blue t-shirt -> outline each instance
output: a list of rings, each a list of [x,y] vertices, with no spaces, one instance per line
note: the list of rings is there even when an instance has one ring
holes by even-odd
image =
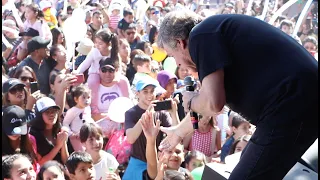
[[[225,159],[228,154],[229,156],[230,149],[235,140],[233,136],[229,137],[231,138],[228,138],[222,147],[221,152],[220,159],[221,157],[220,161],[222,162],[225,162]]]

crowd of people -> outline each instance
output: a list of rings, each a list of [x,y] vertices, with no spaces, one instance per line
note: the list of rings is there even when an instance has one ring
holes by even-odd
[[[239,161],[241,152],[246,146],[255,129],[250,121],[225,105],[222,111],[214,116],[207,117],[198,114],[198,128],[188,135],[171,151],[160,151],[158,147],[166,135],[159,127],[169,127],[178,125],[190,110],[182,104],[182,92],[186,90],[185,77],[197,77],[188,68],[176,64],[176,60],[157,44],[159,29],[165,15],[173,11],[195,11],[202,20],[212,15],[225,14],[241,14],[253,16],[272,25],[293,38],[317,60],[318,56],[318,14],[317,3],[312,4],[304,17],[297,33],[292,34],[304,6],[299,1],[295,4],[297,12],[289,16],[283,13],[273,22],[269,21],[278,9],[288,1],[269,1],[266,15],[263,13],[265,1],[253,0],[252,8],[247,6],[250,1],[238,0],[215,1],[169,0],[137,0],[133,1],[117,0],[38,0],[34,1],[24,0],[2,0],[2,164],[2,179],[72,179],[76,180],[89,179],[103,180],[178,179],[200,179],[198,172],[208,163],[215,163],[221,165],[235,164]],[[76,9],[83,9],[83,21],[87,27],[85,36],[70,46],[71,37],[65,37],[67,18],[77,18]],[[113,119],[109,110],[113,101],[119,98],[128,98],[133,106],[124,112],[124,122]],[[201,88],[201,82],[196,78],[192,86],[198,92]],[[159,102],[166,102],[168,106],[158,109]],[[74,27],[73,31],[76,33],[80,27]],[[191,30],[184,26],[186,32]]]

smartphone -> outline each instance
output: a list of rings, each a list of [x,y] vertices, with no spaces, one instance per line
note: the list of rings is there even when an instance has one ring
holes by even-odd
[[[77,81],[74,83],[79,84],[80,84],[84,82],[84,75],[82,74],[77,74],[76,77],[77,77]]]
[[[172,109],[171,102],[171,100],[166,100],[162,101],[154,102],[154,103],[156,106],[154,108],[155,111],[168,110]]]
[[[31,82],[30,84],[31,94],[38,90],[39,90],[38,85],[38,83],[36,82]]]

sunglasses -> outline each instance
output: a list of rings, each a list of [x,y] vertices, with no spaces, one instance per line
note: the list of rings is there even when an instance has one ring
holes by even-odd
[[[34,82],[34,78],[30,77],[22,76],[20,78],[21,81],[25,81],[29,80],[29,82]]]
[[[114,73],[115,71],[115,69],[104,67],[102,67],[101,70],[102,73],[107,73],[105,72]]]
[[[18,92],[23,92],[24,88],[24,86],[19,85],[21,86],[16,86],[10,89],[9,92],[12,94],[16,94]]]
[[[155,11],[151,14],[159,14],[161,12],[159,11]]]
[[[126,32],[127,35],[135,34],[135,32]]]

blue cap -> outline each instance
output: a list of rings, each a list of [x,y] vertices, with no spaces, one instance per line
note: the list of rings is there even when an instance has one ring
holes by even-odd
[[[159,83],[154,79],[150,77],[151,78],[144,78],[140,80],[136,83],[136,91],[138,91],[138,92],[144,89],[145,87],[150,86],[158,87],[159,85]]]

